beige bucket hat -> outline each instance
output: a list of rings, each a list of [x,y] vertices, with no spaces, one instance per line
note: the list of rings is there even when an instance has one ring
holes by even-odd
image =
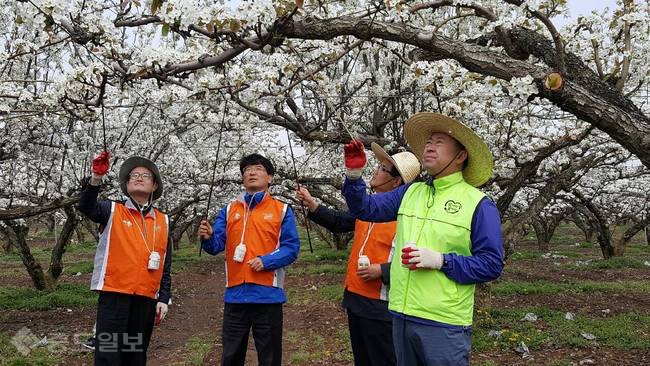
[[[407,120],[404,126],[404,135],[409,145],[418,158],[421,159],[423,154],[424,148],[432,133],[437,132],[446,133],[461,143],[467,151],[468,157],[467,165],[463,170],[463,176],[465,181],[471,185],[477,187],[488,181],[492,174],[494,165],[492,154],[484,141],[474,132],[468,127],[462,123],[452,118],[441,114],[429,112],[421,112],[413,115]]]
[[[396,167],[404,183],[410,183],[420,174],[421,166],[417,157],[412,152],[400,152],[390,156],[379,144],[372,142],[371,148],[376,158],[383,162],[387,162]]]

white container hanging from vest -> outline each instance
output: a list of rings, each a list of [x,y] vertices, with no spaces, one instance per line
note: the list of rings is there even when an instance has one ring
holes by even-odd
[[[150,253],[148,264],[148,269],[151,270],[158,270],[160,267],[160,255],[158,252],[154,251]]]
[[[370,267],[370,261],[367,255],[359,255],[357,265],[358,265],[358,269],[366,268]]]
[[[236,248],[233,256],[233,260],[236,262],[243,262],[246,252],[247,249],[245,244],[243,243],[239,243]]]
[[[369,268],[371,263],[367,255],[363,254],[362,254],[368,241],[375,224],[376,223],[370,223],[370,224],[366,233],[366,236],[362,245],[359,251],[359,254],[357,264],[357,268],[360,269],[365,268]]]

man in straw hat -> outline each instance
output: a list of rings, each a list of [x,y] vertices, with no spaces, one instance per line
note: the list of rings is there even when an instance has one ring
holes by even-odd
[[[417,113],[409,118],[404,127],[405,137],[412,150],[420,159],[429,176],[428,181],[402,186],[390,192],[369,196],[365,190],[365,184],[357,172],[365,165],[365,154],[362,143],[354,141],[344,147],[347,177],[343,190],[351,214],[362,220],[377,222],[398,220],[394,243],[395,249],[401,256],[393,257],[390,270],[389,310],[393,315],[393,336],[398,365],[468,365],[471,346],[471,332],[475,284],[497,279],[502,269],[502,243],[499,213],[494,203],[475,187],[482,185],[491,177],[493,166],[492,156],[484,141],[465,125],[449,117],[434,113]]]
[[[159,325],[166,315],[171,296],[171,241],[169,237],[169,217],[152,206],[153,202],[163,194],[163,183],[157,166],[150,160],[136,156],[129,157],[122,165],[119,172],[120,189],[128,198],[124,201],[97,200],[100,184],[109,167],[109,152],[104,152],[93,160],[91,177],[82,190],[78,209],[91,220],[100,224],[100,237],[94,261],[91,289],[99,292],[96,323],[95,365],[145,365],[148,347],[154,324]]]
[[[396,362],[392,337],[392,317],[388,311],[387,292],[392,241],[395,234],[396,222],[372,223],[356,219],[348,213],[330,209],[318,204],[306,188],[302,187],[297,191],[297,198],[309,208],[308,218],[332,232],[341,233],[354,231],[354,237],[347,268],[343,304],[347,311],[351,345],[356,366],[373,365],[395,365]],[[420,173],[420,164],[416,156],[409,152],[402,152],[389,156],[377,143],[372,143],[371,147],[379,163],[369,183],[370,187],[377,193],[390,191],[406,183],[412,182]]]

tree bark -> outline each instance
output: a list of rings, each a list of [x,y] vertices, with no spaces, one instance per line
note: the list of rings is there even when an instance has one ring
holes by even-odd
[[[37,206],[25,206],[8,209],[0,209],[0,221],[11,220],[30,217],[53,211],[63,207],[76,204],[79,200],[78,195],[73,197],[68,197],[56,199],[46,203],[40,204]]]
[[[634,236],[641,231],[647,228],[650,221],[647,217],[645,220],[640,220],[635,222],[626,230],[622,233],[620,238],[615,242],[614,249],[615,256],[623,256],[626,248],[629,243]],[[646,233],[647,236],[647,230]]]
[[[5,240],[2,243],[2,249],[5,254],[9,254],[13,253],[13,244],[12,239],[11,241],[9,235],[7,232],[8,228],[0,224],[0,233],[4,236]]]
[[[595,206],[591,200],[587,199],[580,193],[574,190],[572,192],[580,202],[591,214],[591,226],[595,229],[598,243],[601,249],[604,259],[608,259],[616,255],[616,250],[612,242],[612,236],[606,219],[600,210]]]
[[[562,215],[555,215],[550,217],[534,218],[531,223],[535,231],[538,244],[538,249],[542,252],[548,252],[550,247],[550,242],[553,236],[555,230],[561,221]]]
[[[99,236],[98,225],[96,224],[84,217],[79,218],[81,226],[88,231],[93,238],[95,242],[99,242]]]
[[[590,225],[589,221],[585,220],[581,215],[581,214],[577,212],[572,213],[571,217],[571,221],[582,231],[585,237],[585,241],[589,243],[593,241],[594,231],[593,227]]]
[[[71,239],[74,234],[78,224],[78,217],[72,205],[64,207],[67,218],[63,225],[61,233],[58,236],[57,241],[52,251],[50,265],[46,274],[50,283],[51,281],[51,286],[54,287],[64,268],[62,259],[64,254]]]
[[[190,219],[186,219],[181,222],[177,222],[174,226],[173,230],[171,230],[171,238],[174,250],[179,249],[179,243],[181,239],[183,234],[194,224],[194,219],[192,218]]]
[[[310,222],[310,228],[314,229],[313,232],[316,232],[319,237],[328,244],[331,249],[341,250],[345,250],[348,244],[353,237],[354,233],[334,233],[330,232],[324,228],[319,225]]]
[[[33,256],[26,240],[26,237],[29,230],[29,227],[19,222],[11,220],[13,221],[5,221],[9,228],[8,232],[10,238],[15,244],[19,248],[22,261],[36,289],[42,291],[49,291],[53,289],[52,283],[48,281],[41,265]]]

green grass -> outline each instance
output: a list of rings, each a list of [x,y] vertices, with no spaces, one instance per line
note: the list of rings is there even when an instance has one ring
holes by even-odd
[[[509,257],[509,260],[515,261],[522,260],[533,260],[540,259],[543,253],[542,253],[538,251],[522,250],[518,250]]]
[[[295,288],[290,287],[286,289],[287,303],[294,305],[304,305],[316,302],[323,301],[341,302],[343,295],[343,287],[339,283],[334,285],[317,285],[315,290],[312,289],[305,291],[298,292]]]
[[[336,302],[338,303],[342,301],[343,295],[343,287],[339,284],[334,285],[330,285],[320,286],[317,291],[320,298],[327,300]]]
[[[97,248],[97,242],[93,241],[86,241],[88,242],[74,243],[75,244],[71,243],[67,246],[66,254],[75,253],[87,253],[93,255],[95,252]]]
[[[635,257],[629,257],[625,256],[623,257],[613,257],[609,259],[602,259],[594,260],[588,263],[579,265],[574,263],[563,264],[565,267],[574,269],[585,270],[593,269],[595,270],[610,269],[633,268],[639,269],[642,268],[649,268],[643,263],[646,259]]]
[[[186,345],[189,351],[189,363],[192,365],[202,365],[206,356],[210,351],[215,343],[213,339],[204,337],[194,336],[189,339]]]
[[[172,273],[178,273],[184,271],[193,264],[201,262],[216,261],[215,257],[204,252],[199,257],[199,249],[198,244],[196,245],[186,242],[182,242],[178,249],[173,251],[172,264]],[[218,265],[223,265],[220,261]]]
[[[633,255],[646,254],[650,256],[650,245],[644,244],[642,245],[628,245],[626,248],[625,254],[628,255]]]
[[[575,293],[591,293],[595,292],[606,293],[617,293],[621,292],[628,293],[650,293],[650,282],[644,281],[608,282],[586,281],[579,281],[567,283],[561,283],[541,280],[532,282],[518,281],[498,282],[491,285],[491,294],[498,296],[527,295],[551,295],[568,292]]]
[[[97,294],[89,290],[89,285],[64,284],[60,284],[55,291],[49,293],[25,287],[4,287],[0,288],[0,309],[35,310],[45,310],[62,307],[69,308],[76,308],[90,306],[95,306],[97,301]]]
[[[295,332],[287,333],[285,339],[285,343],[289,343],[298,347],[298,350],[292,353],[289,357],[289,364],[308,364],[314,361],[329,360],[335,362],[345,362],[349,363],[353,360],[349,340],[349,335],[346,326],[334,334],[332,334],[326,339],[321,335],[313,333],[310,330],[308,334],[299,334]]]
[[[62,364],[59,353],[51,353],[46,347],[38,347],[30,351],[27,355],[23,356],[11,342],[12,334],[11,336],[4,333],[0,332],[0,365],[14,366],[31,365],[40,365],[44,366],[49,365],[57,365]]]
[[[324,263],[320,264],[316,263],[312,264],[311,263],[306,265],[300,266],[289,266],[287,269],[287,274],[293,276],[309,275],[332,274],[345,274],[347,267],[347,263]]]
[[[289,360],[290,364],[302,364],[312,359],[311,354],[308,352],[303,350],[299,350],[299,351],[294,352],[290,355]]]
[[[579,242],[576,248],[596,248],[599,246],[595,243],[589,242]]]
[[[74,275],[79,272],[86,274],[93,272],[94,264],[92,260],[81,260],[74,263],[65,265],[64,270],[66,274],[70,275]]]
[[[32,248],[31,253],[35,259],[41,263],[41,264],[45,263],[49,263],[51,256],[51,248]],[[0,256],[0,262],[11,263],[21,263],[22,261],[20,254],[18,249],[14,249],[13,253],[9,254],[1,253]]]
[[[331,261],[335,261],[346,262],[349,254],[349,250],[339,250],[328,248],[319,248],[312,253],[307,250],[307,251],[303,248],[298,259],[299,262],[312,262]]]
[[[473,351],[480,352],[497,349],[512,349],[522,340],[532,350],[553,347],[593,347],[596,343],[601,347],[610,347],[623,350],[640,349],[650,350],[650,337],[646,337],[650,329],[650,314],[624,313],[616,316],[604,318],[594,318],[577,315],[574,321],[565,320],[565,312],[551,310],[546,307],[535,307],[537,308],[498,309],[488,312],[478,312],[475,321],[473,344]],[[536,322],[523,322],[519,320],[528,312],[535,313],[541,319]],[[498,330],[502,332],[501,338],[488,337],[489,330]],[[596,340],[590,341],[581,336],[581,332],[590,333],[596,335]]]
[[[21,258],[20,255],[16,249],[14,249],[13,253],[8,254],[3,252],[0,252],[0,263],[17,263],[21,262]]]

